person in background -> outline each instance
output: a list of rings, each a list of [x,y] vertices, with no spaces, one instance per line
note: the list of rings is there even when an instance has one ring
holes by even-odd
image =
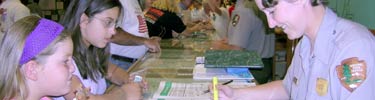
[[[0,62],[1,66],[0,83],[0,100],[39,100],[47,96],[59,96],[68,93],[70,90],[72,74],[75,69],[72,63],[73,44],[69,34],[65,32],[63,26],[50,20],[33,16],[29,16],[18,20],[11,26],[9,28],[4,37],[0,46]]]
[[[91,99],[112,100],[123,99],[134,100],[142,98],[142,93],[141,84],[130,81],[128,73],[124,70],[113,64],[109,61],[109,51],[107,45],[111,40],[112,36],[116,33],[116,22],[119,16],[121,4],[118,0],[72,0],[61,22],[64,27],[69,31],[73,33],[72,37],[74,45],[73,58],[75,66],[77,70],[73,73],[72,86],[71,85],[72,91],[65,95],[64,98],[60,97],[55,99],[64,99],[70,100],[79,95],[75,93],[87,94],[88,98]],[[106,93],[105,92],[107,88],[106,79],[119,86],[112,90]],[[89,88],[90,91],[76,92],[82,87]]]
[[[272,71],[273,61],[272,59],[274,52],[275,39],[273,34],[269,35],[267,34],[264,26],[262,21],[254,12],[253,6],[255,6],[254,1],[246,0],[237,0],[236,4],[229,22],[228,29],[228,41],[218,41],[214,45],[220,44],[223,45],[227,45],[233,50],[243,50],[254,51],[258,53],[262,59],[264,66],[262,69],[250,69],[250,71],[259,84],[263,84],[268,82],[272,77]]]
[[[183,21],[185,25],[191,25],[189,24],[191,21],[191,15],[190,15],[191,13],[190,8],[192,8],[192,5],[194,0],[181,0],[177,1],[178,3],[178,8],[179,8],[177,12],[176,13]]]
[[[218,35],[216,40],[223,41],[225,43],[227,43],[228,39],[228,35],[227,37],[228,32],[229,16],[227,9],[223,6],[223,0],[203,0],[203,4],[205,8],[206,9],[210,9],[210,13],[209,14],[211,19],[212,25],[215,30],[216,34]]]
[[[204,9],[203,7],[202,0],[192,0],[191,6],[190,6],[188,10],[181,10],[184,12],[184,16],[181,17],[181,20],[182,18],[184,23],[188,28],[200,23],[205,25],[202,26],[206,26],[205,27],[201,29],[205,29],[206,27],[210,27],[210,30],[212,26],[209,21],[210,21],[210,19],[209,14],[204,14],[209,12],[207,11],[210,9]]]
[[[200,21],[208,19],[208,16],[205,16],[204,12],[203,14],[203,8],[202,1],[200,0],[193,0],[192,5],[189,10],[190,10],[191,23],[195,23]]]
[[[224,0],[225,7],[227,8],[229,15],[230,16],[231,16],[233,11],[235,7],[235,4],[237,0]]]
[[[180,2],[178,2],[178,3],[180,10],[189,10],[189,9],[191,6],[194,0],[180,0]]]
[[[375,98],[375,74],[374,70],[375,62],[375,37],[370,33],[366,27],[357,23],[338,17],[333,10],[326,6],[327,0],[256,0],[257,7],[266,14],[268,21],[268,25],[272,28],[277,27],[281,27],[290,40],[302,38],[295,49],[293,58],[286,75],[283,80],[271,82],[266,84],[253,87],[235,89],[222,85],[216,86],[219,90],[219,98],[225,100],[229,99],[233,100],[244,99],[289,99],[293,100],[314,99],[320,100],[324,99],[341,100],[371,100]]]
[[[149,40],[147,25],[141,8],[139,5],[138,0],[120,0],[121,3],[124,8],[123,7],[121,16],[122,15],[119,19],[118,24],[121,29],[123,29],[123,31],[118,31],[121,32],[126,32],[143,38],[146,40],[151,42],[150,44],[154,45],[157,48],[148,48],[147,45],[138,45],[140,44],[132,45],[127,45],[127,46],[114,43],[110,43],[111,62],[122,68],[126,70],[136,61],[143,56],[144,56],[147,51],[154,52],[158,52],[160,51],[160,47],[159,43],[161,39],[158,37],[151,37]],[[124,38],[122,39],[126,39],[128,38]],[[116,35],[113,36],[116,37]],[[121,34],[123,33],[118,33]]]
[[[9,29],[12,24],[18,20],[22,18],[30,15],[30,11],[26,6],[22,4],[20,0],[3,0],[2,4],[0,6],[0,10],[1,8],[3,12],[2,13],[0,16],[1,20],[0,18],[0,39],[1,39],[6,30]]]
[[[182,35],[185,36],[190,36],[192,32],[194,32],[200,30],[203,25],[204,24],[199,23],[191,27],[187,27],[182,21],[180,17],[177,16],[176,12],[178,11],[178,7],[176,5],[176,0],[158,0],[154,2],[153,1],[152,7],[147,11],[145,15],[147,23],[147,25],[149,29],[149,35],[152,36],[157,36],[162,38],[163,39],[169,39],[174,37],[178,37]],[[178,35],[173,35],[173,34],[177,34]]]

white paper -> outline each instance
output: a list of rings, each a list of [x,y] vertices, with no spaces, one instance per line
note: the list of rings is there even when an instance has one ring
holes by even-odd
[[[180,83],[161,81],[158,90],[154,93],[153,98],[154,99],[174,100],[210,100],[211,93],[204,93],[204,91],[208,89],[208,84],[210,83]]]
[[[203,83],[185,83],[171,82],[161,81],[157,90],[154,94],[153,96],[153,100],[159,100],[157,99],[168,100],[210,100],[211,97],[211,93],[204,93],[204,91],[208,90],[209,82]],[[248,83],[244,81],[235,81],[227,85],[231,86],[229,87],[238,88],[242,88],[246,87],[255,86],[255,83]]]

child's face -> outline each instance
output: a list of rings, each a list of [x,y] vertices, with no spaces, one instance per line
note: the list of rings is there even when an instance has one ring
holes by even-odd
[[[87,26],[82,33],[83,35],[84,40],[85,40],[91,44],[89,45],[93,45],[96,47],[100,48],[104,48],[110,41],[112,36],[116,33],[115,29],[117,20],[119,15],[119,8],[117,7],[116,7],[109,9],[105,10],[102,12],[97,14],[90,18],[90,20],[87,24]]]
[[[70,37],[56,44],[56,51],[51,55],[47,57],[46,56],[45,62],[40,64],[40,71],[38,74],[38,82],[46,94],[53,96],[59,96],[68,93],[70,90],[71,84],[72,74],[75,70],[75,68],[72,63],[73,43]]]
[[[301,0],[292,1],[284,0],[279,0],[277,5],[273,7],[269,8],[264,8],[262,4],[262,0],[256,0],[256,3],[260,10],[261,9],[266,14],[268,22],[269,27],[272,28],[277,27],[281,27],[286,34],[287,34],[289,39],[293,40],[298,38],[302,36],[307,25],[306,19],[305,21],[304,18],[306,15],[304,12],[304,6],[306,6],[301,1]]]

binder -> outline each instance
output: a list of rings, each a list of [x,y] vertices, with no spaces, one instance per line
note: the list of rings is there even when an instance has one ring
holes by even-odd
[[[261,58],[257,52],[253,51],[249,51],[231,50],[207,50],[205,54],[205,67],[208,68],[227,68],[231,67],[236,68],[263,68],[264,65],[263,64]]]

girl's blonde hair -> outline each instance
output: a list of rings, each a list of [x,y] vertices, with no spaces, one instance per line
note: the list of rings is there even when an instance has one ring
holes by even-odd
[[[153,2],[152,7],[163,10],[171,12],[177,13],[179,12],[179,8],[178,4],[179,6],[178,2],[181,0],[157,0]]]
[[[36,16],[29,16],[19,20],[13,24],[5,34],[1,42],[0,47],[0,72],[0,87],[0,100],[6,100],[11,99],[19,96],[21,100],[25,100],[28,96],[27,87],[25,81],[24,73],[21,70],[20,60],[22,55],[26,39],[38,24],[38,23],[41,18]],[[62,41],[68,38],[69,34],[63,31],[59,36],[54,39],[50,44],[37,55],[31,59],[39,63],[44,63],[46,57],[54,53],[57,43]]]

